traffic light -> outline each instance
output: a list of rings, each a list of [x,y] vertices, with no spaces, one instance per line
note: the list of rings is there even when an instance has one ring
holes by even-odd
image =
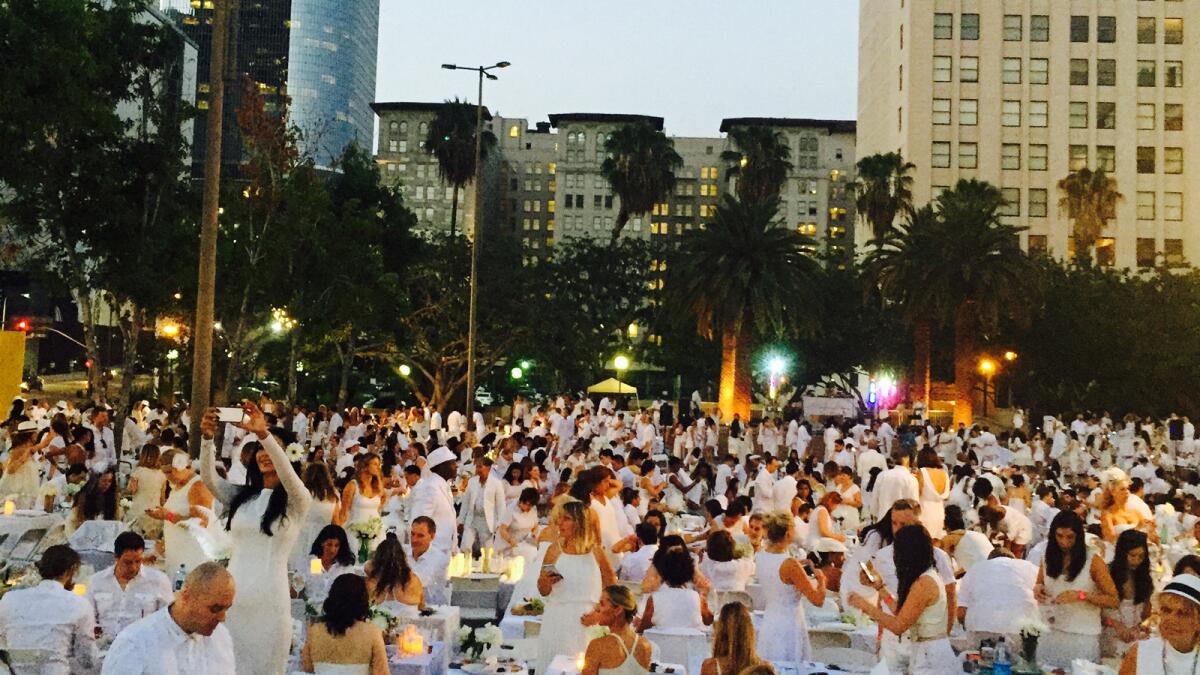
[[[27,318],[21,317],[14,320],[14,329],[27,334],[31,328],[31,321]]]

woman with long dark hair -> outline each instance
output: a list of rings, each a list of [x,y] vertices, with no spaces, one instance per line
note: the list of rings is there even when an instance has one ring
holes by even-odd
[[[338,493],[328,466],[322,462],[311,462],[304,467],[302,473],[304,483],[313,500],[298,538],[299,544],[294,547],[290,562],[291,569],[298,571],[306,569],[308,559],[306,546],[331,524],[340,525],[340,503]]]
[[[302,541],[295,548],[308,553],[305,557],[306,562],[311,557],[320,560],[322,570],[314,575],[307,563],[298,572],[303,575],[307,597],[316,602],[322,602],[326,596],[332,581],[342,574],[353,571],[356,563],[353,550],[349,543],[344,529],[338,525],[328,524],[320,531],[309,548],[305,548]]]
[[[306,642],[301,653],[301,672],[334,672],[344,675],[387,675],[389,671],[383,632],[369,621],[370,607],[365,580],[348,572],[335,579],[323,604],[323,615],[319,621],[310,625]]]
[[[915,675],[950,675],[961,672],[960,664],[951,647],[947,634],[948,610],[946,591],[936,566],[932,541],[926,529],[920,524],[905,526],[895,533],[893,557],[897,575],[897,613],[890,614],[857,593],[851,593],[848,600],[851,605],[879,623],[881,627],[899,636],[908,632],[912,645],[909,672]]]
[[[1050,630],[1041,637],[1038,659],[1054,666],[1067,668],[1076,657],[1096,662],[1100,659],[1099,638],[1101,630],[1101,609],[1113,609],[1119,605],[1116,589],[1108,569],[1101,556],[1087,550],[1083,521],[1073,511],[1063,510],[1051,522],[1045,554],[1035,588],[1035,594],[1042,606],[1043,615],[1048,619]]]
[[[118,505],[118,489],[115,469],[107,469],[101,473],[92,474],[82,489],[75,496],[71,517],[68,522],[68,530],[73,531],[85,522],[91,520],[118,520],[120,516]]]
[[[248,463],[246,485],[236,486],[217,475],[215,439],[218,426],[216,409],[206,411],[201,421],[201,475],[204,483],[229,510],[225,525],[232,541],[232,553],[228,566],[238,589],[235,600],[227,615],[226,624],[232,636],[238,673],[271,674],[284,672],[291,635],[287,565],[312,501],[310,493],[291,465],[281,444],[270,434],[265,417],[257,405],[244,403],[245,421],[238,425],[258,439],[249,443],[253,459]]]
[[[1101,652],[1104,657],[1122,656],[1132,644],[1148,636],[1148,630],[1142,628],[1142,623],[1150,617],[1151,611],[1150,597],[1153,592],[1153,583],[1150,571],[1150,560],[1147,534],[1136,530],[1126,530],[1118,536],[1112,561],[1107,565],[1121,603],[1117,609],[1103,609],[1102,616],[1104,628],[1101,635]]]
[[[394,533],[390,533],[375,551],[372,558],[365,567],[368,591],[373,604],[390,605],[396,610],[415,609],[424,609],[424,593],[421,580],[411,569],[403,548]]]

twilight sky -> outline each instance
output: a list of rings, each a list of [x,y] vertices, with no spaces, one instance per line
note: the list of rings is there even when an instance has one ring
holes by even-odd
[[[856,111],[857,29],[858,2],[849,0],[529,0],[381,0],[377,101],[438,101],[457,96],[475,101],[477,83],[474,74],[441,70],[442,62],[476,66],[507,59],[513,66],[500,72],[499,82],[484,82],[484,104],[503,115],[544,122],[548,113],[573,112],[637,113],[664,116],[667,133],[680,136],[717,136],[722,117],[759,116],[854,119]]]

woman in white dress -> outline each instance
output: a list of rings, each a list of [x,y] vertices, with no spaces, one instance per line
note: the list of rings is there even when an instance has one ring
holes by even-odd
[[[602,588],[615,582],[615,575],[599,543],[599,535],[584,503],[573,501],[562,504],[558,519],[554,524],[559,533],[559,542],[551,544],[544,557],[537,583],[538,591],[546,598],[538,649],[537,673],[545,673],[556,654],[576,654],[585,650],[588,640],[580,618],[591,609],[599,599]]]
[[[652,628],[671,630],[701,630],[712,622],[713,616],[707,605],[705,597],[687,585],[693,582],[695,572],[694,561],[686,548],[679,546],[660,551],[656,557],[654,564],[664,584],[649,595],[638,626],[640,633]]]
[[[704,560],[700,564],[700,571],[710,580],[713,591],[722,592],[734,591],[744,592],[748,583],[755,573],[755,565],[752,557],[736,558],[735,543],[731,534],[725,530],[715,530],[708,539]]]
[[[191,468],[191,460],[187,453],[177,449],[169,449],[160,455],[159,466],[171,491],[162,506],[147,508],[144,513],[147,517],[162,521],[162,540],[165,550],[165,570],[172,579],[181,568],[187,573],[201,563],[209,561],[211,557],[196,534],[215,526],[215,515],[213,511],[213,495],[201,480],[200,476]]]
[[[33,442],[37,429],[37,423],[30,421],[17,422],[10,434],[12,448],[4,465],[4,472],[0,480],[0,499],[13,498],[17,507],[25,509],[34,507],[39,495],[40,485],[40,475],[35,452],[39,449]],[[47,434],[47,440],[54,434]]]
[[[131,529],[149,539],[160,540],[162,533],[162,521],[146,515],[147,510],[162,505],[167,478],[159,468],[160,451],[157,445],[145,445],[139,454],[138,466],[132,471],[128,484],[128,491],[131,495],[131,506],[124,516],[131,524]]]
[[[206,411],[201,423],[202,442],[201,469],[205,485],[229,508],[225,526],[232,540],[232,553],[228,566],[238,590],[225,622],[233,639],[238,675],[275,675],[284,672],[291,640],[287,565],[312,501],[308,489],[292,467],[282,446],[269,432],[263,413],[256,405],[246,403],[246,421],[239,426],[258,438],[251,463],[247,467],[247,483],[241,487],[231,484],[217,474],[215,439],[218,424],[215,410]]]
[[[366,522],[375,517],[381,517],[382,507],[386,500],[387,494],[382,473],[382,459],[374,453],[367,453],[355,457],[356,476],[343,487],[339,517],[346,527],[356,523]],[[368,545],[371,551],[383,540],[383,531]],[[357,537],[351,533],[350,538],[352,542],[357,542]]]
[[[909,633],[912,649],[908,673],[912,675],[954,675],[961,672],[961,665],[950,644],[947,632],[948,620],[948,608],[945,588],[936,568],[932,542],[924,527],[910,525],[902,528],[895,535],[893,555],[898,577],[898,613],[890,614],[857,593],[851,593],[849,603],[878,623],[880,627],[898,636]]]
[[[940,457],[931,449],[926,449],[919,452],[917,476],[919,485],[920,519],[934,540],[940,539],[944,533],[944,509],[946,500],[950,497],[951,485],[948,475],[942,467]]]
[[[1080,658],[1097,663],[1100,657],[1101,609],[1117,609],[1119,602],[1116,589],[1103,557],[1086,549],[1083,521],[1072,511],[1065,510],[1056,515],[1050,526],[1045,554],[1038,575],[1035,594],[1042,606],[1042,612],[1050,628],[1039,640],[1038,660],[1052,666],[1068,668],[1074,659]]]
[[[540,496],[536,488],[528,487],[523,489],[516,503],[508,506],[500,521],[493,544],[495,554],[506,557],[520,555],[526,558],[526,564],[530,563],[537,554],[537,548],[534,542],[538,535],[538,525],[537,506]]]
[[[388,675],[389,669],[384,637],[382,631],[371,623],[367,586],[362,578],[353,574],[343,574],[333,582],[329,595],[323,604],[323,613],[320,619],[310,625],[307,640],[301,652],[301,671],[323,675]]]
[[[1154,586],[1151,575],[1148,539],[1145,533],[1135,530],[1128,530],[1119,535],[1115,547],[1113,558],[1108,567],[1120,600],[1120,606],[1116,609],[1107,609],[1102,612],[1104,627],[1101,637],[1101,653],[1103,657],[1122,657],[1132,644],[1149,636],[1149,632],[1141,625],[1151,617],[1150,597]]]
[[[313,500],[298,538],[298,543],[293,549],[289,565],[293,571],[302,571],[308,568],[308,551],[324,528],[331,524],[340,525],[340,501],[327,465],[321,462],[314,462],[304,467],[303,480]]]
[[[811,650],[808,635],[808,625],[801,596],[818,608],[824,603],[826,591],[824,575],[805,561],[798,561],[790,557],[789,550],[794,534],[793,518],[788,514],[769,514],[765,521],[766,534],[768,542],[765,550],[756,556],[755,563],[767,603],[758,635],[758,652],[762,659],[769,661],[800,662],[810,660]]]

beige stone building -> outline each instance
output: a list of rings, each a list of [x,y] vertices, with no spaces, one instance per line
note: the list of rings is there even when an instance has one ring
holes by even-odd
[[[1124,198],[1095,252],[1099,262],[1126,267],[1144,267],[1165,261],[1174,264],[1200,259],[1200,229],[1196,225],[1200,148],[1200,123],[1186,121],[1186,114],[1200,109],[1200,82],[1185,73],[1200,66],[1200,1],[1185,0],[860,0],[857,156],[898,150],[914,165],[914,197],[921,205],[961,178],[979,178],[1001,187],[1009,201],[1005,219],[1028,228],[1021,241],[1029,249],[1046,249],[1058,258],[1073,255],[1070,222],[1058,207],[1057,182],[1079,167],[1102,168],[1116,179]],[[865,240],[865,228],[859,227],[858,240]]]

